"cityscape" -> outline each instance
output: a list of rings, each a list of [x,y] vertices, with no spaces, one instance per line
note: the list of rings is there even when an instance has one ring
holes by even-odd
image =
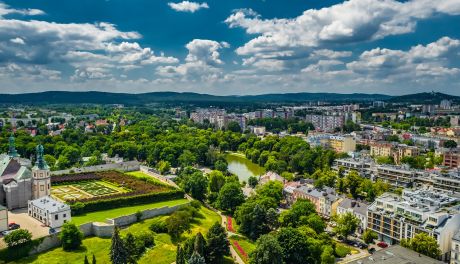
[[[338,0],[324,1],[282,0],[187,1],[57,0],[29,1],[0,0],[0,263],[165,264],[390,264],[460,264],[460,30],[460,2],[456,0]]]

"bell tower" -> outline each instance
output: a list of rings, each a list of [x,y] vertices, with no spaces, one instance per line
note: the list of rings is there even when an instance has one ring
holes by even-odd
[[[12,132],[9,138],[9,142],[8,155],[10,158],[14,158],[19,157],[19,155],[15,147],[15,141],[14,132]]]
[[[37,199],[45,196],[49,196],[51,192],[51,179],[49,167],[43,157],[44,153],[44,149],[42,145],[38,145],[36,148],[36,161],[35,165],[32,169],[32,176],[33,180],[32,185],[32,198]]]

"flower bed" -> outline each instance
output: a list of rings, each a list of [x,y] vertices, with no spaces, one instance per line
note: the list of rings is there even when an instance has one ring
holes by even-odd
[[[249,258],[247,253],[244,250],[239,244],[238,241],[233,241],[233,244],[236,248],[241,258],[246,262],[247,262]]]
[[[229,216],[227,216],[227,230],[231,232],[235,232],[233,225],[233,221],[232,221],[233,219]]]

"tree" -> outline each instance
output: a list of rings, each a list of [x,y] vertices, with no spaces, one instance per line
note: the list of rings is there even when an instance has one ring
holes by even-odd
[[[222,210],[224,210],[233,213],[235,210],[237,206],[241,205],[244,201],[244,195],[239,184],[240,183],[233,182],[229,182],[231,183],[226,183],[221,189],[218,196],[217,201],[217,206]]]
[[[200,231],[199,231],[195,237],[194,246],[194,252],[195,252],[201,256],[205,256],[205,250],[206,252],[205,243],[206,243],[204,238]]]
[[[128,258],[127,263],[132,264],[136,264],[137,262],[138,252],[139,254],[138,250],[135,237],[134,236],[132,233],[128,233],[125,238],[124,240],[124,244],[127,252]]]
[[[275,230],[279,225],[279,220],[278,222],[279,215],[275,208],[270,208],[267,210],[266,217],[266,222],[268,226],[271,230]]]
[[[450,149],[455,148],[457,147],[457,143],[453,140],[449,140],[445,141],[443,145],[445,148],[449,148]]]
[[[234,121],[230,121],[227,126],[227,128],[229,131],[236,132],[241,132],[242,129],[241,128],[238,122]]]
[[[218,170],[222,172],[226,172],[228,167],[227,161],[226,163],[225,160],[218,160],[214,163],[214,167],[217,171]]]
[[[347,213],[339,215],[336,220],[336,224],[337,224],[334,230],[336,233],[341,235],[346,238],[350,235],[354,233],[359,225],[360,221],[357,217],[350,212],[347,212]]]
[[[217,170],[214,170],[209,173],[209,186],[210,192],[219,192],[225,183],[225,177],[222,172]]]
[[[188,261],[187,264],[206,264],[205,259],[201,256],[195,252],[194,252],[191,257]]]
[[[350,194],[356,199],[358,196],[359,195],[358,190],[361,185],[361,183],[363,180],[363,178],[355,171],[353,170],[349,172],[345,178],[345,185],[348,189]]]
[[[301,222],[304,223],[311,228],[318,234],[322,233],[326,227],[326,225],[325,223],[319,215],[313,213],[308,216],[304,217],[306,216],[301,217]]]
[[[297,227],[300,223],[300,218],[303,216],[308,216],[311,214],[315,214],[316,212],[314,205],[308,200],[297,200],[291,207],[291,209],[283,212],[280,217],[280,222],[281,226],[288,227]]]
[[[277,239],[271,235],[263,235],[256,241],[256,247],[252,253],[251,251],[250,258],[250,264],[283,264],[283,254],[282,250],[283,250],[279,244]]]
[[[217,222],[212,225],[207,234],[206,237],[207,242],[206,247],[206,259],[208,263],[220,263],[224,256],[230,254],[229,242],[227,236],[225,229]]]
[[[165,174],[170,171],[171,167],[171,166],[169,162],[170,161],[165,161],[161,160],[163,161],[159,161],[157,165],[157,168],[162,175]]]
[[[87,255],[85,255],[84,262],[84,264],[89,264],[89,261]]]
[[[28,230],[22,229],[17,229],[8,234],[4,236],[4,242],[7,244],[8,248],[11,248],[24,245],[30,243],[31,241],[32,235]]]
[[[402,239],[401,242],[401,246],[412,249],[413,250],[417,252],[433,258],[438,258],[442,252],[441,251],[435,238],[432,237],[425,233],[420,233],[416,235],[411,239]]]
[[[250,231],[249,236],[251,239],[256,240],[260,235],[268,233],[270,230],[270,228],[267,223],[267,212],[261,205],[257,204],[256,204],[252,213],[252,219]]]
[[[319,259],[321,253],[318,255],[316,255],[314,250],[310,247],[312,246],[307,237],[301,233],[298,229],[289,227],[287,228],[281,228],[277,234],[277,238],[278,242],[282,249],[282,253],[283,259],[285,263],[311,263],[311,259]]]
[[[370,244],[374,242],[374,240],[378,238],[378,237],[377,233],[376,233],[371,230],[367,229],[362,235],[362,238],[365,243]]]
[[[62,226],[62,227],[61,231],[59,235],[59,239],[60,239],[62,244],[62,248],[66,251],[78,249],[81,245],[82,244],[83,234],[80,230],[74,223],[68,222]]]
[[[192,217],[190,213],[191,212],[183,211],[176,211],[170,216],[165,220],[169,236],[170,234],[174,239],[179,238],[182,233],[188,229],[189,229],[190,223]]]
[[[178,244],[177,247],[176,260],[176,264],[186,264],[184,253],[184,252],[180,244]]]
[[[258,182],[258,178],[254,176],[250,176],[248,179],[248,184],[251,188],[255,188],[257,186]]]
[[[96,258],[94,254],[93,253],[92,260],[92,264],[96,264]]]
[[[196,171],[184,179],[183,187],[186,192],[190,194],[194,198],[198,200],[202,201],[206,198],[208,184],[207,179],[203,174],[201,171]]]
[[[283,196],[283,185],[281,182],[277,181],[271,181],[259,186],[256,190],[257,195],[261,196],[270,197],[274,198],[277,202],[278,203],[282,200]]]
[[[325,246],[323,251],[321,255],[321,264],[334,264],[335,262],[334,251],[332,247],[328,245],[326,246]]]
[[[114,264],[124,264],[128,263],[128,258],[129,258],[127,250],[119,234],[119,228],[115,226],[114,231],[111,243],[110,256],[111,262]]]

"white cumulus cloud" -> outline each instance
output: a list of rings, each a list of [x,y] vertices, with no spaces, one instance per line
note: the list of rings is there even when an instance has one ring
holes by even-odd
[[[180,12],[188,12],[193,13],[201,9],[208,9],[209,7],[207,3],[206,2],[200,3],[187,1],[183,1],[178,3],[169,2],[168,5],[174,10]]]

